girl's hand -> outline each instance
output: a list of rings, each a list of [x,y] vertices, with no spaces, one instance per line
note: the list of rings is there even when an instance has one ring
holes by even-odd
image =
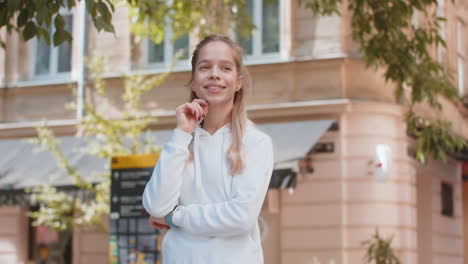
[[[186,103],[181,105],[176,108],[176,114],[177,128],[182,130],[190,134],[192,133],[205,117],[208,112],[208,104],[205,100],[201,99],[195,99],[190,103]]]
[[[154,228],[158,230],[165,229],[170,229],[170,227],[171,226],[167,225],[165,218],[157,218],[150,216],[149,220],[149,224]]]

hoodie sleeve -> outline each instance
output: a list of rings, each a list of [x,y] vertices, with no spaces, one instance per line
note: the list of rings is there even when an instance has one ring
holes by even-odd
[[[184,167],[184,165],[189,157],[188,145],[189,145],[192,139],[192,135],[178,129],[175,129],[170,140],[165,145],[162,151],[156,166],[149,181],[146,185],[142,199],[143,206],[145,209],[151,216],[159,218],[165,217],[178,204],[182,182],[182,174]]]
[[[263,137],[252,144],[248,144],[245,150],[245,167],[243,173],[233,176],[230,199],[226,202],[209,204],[194,204],[183,206],[179,206],[178,210],[173,214],[172,220],[175,225],[194,235],[223,237],[239,235],[250,231],[256,223],[268,188],[273,168],[273,150],[271,139],[262,133]]]

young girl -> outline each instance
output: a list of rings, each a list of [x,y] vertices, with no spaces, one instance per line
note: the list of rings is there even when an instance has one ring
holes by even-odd
[[[176,107],[177,127],[162,151],[158,162],[143,194],[143,206],[151,216],[150,223],[157,229],[169,228],[162,242],[163,264],[260,264],[264,262],[258,223],[258,218],[269,184],[273,167],[273,149],[270,137],[256,129],[248,119],[246,113],[246,96],[251,85],[249,75],[242,61],[244,50],[227,37],[218,35],[213,35],[204,39],[197,45],[192,58],[192,78],[188,85],[191,90],[191,102]]]

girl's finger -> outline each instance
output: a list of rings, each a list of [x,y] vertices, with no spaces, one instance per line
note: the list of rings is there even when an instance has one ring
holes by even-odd
[[[191,114],[196,120],[197,118],[197,112],[192,102],[191,104],[190,102],[189,107],[191,110]]]
[[[159,227],[158,229],[162,230],[160,229],[166,229],[166,225],[162,224],[158,224],[158,228]]]
[[[198,116],[197,120],[200,121],[202,118],[203,112],[200,105],[198,103],[194,102],[194,106],[197,112],[197,118]]]
[[[204,115],[208,114],[208,104],[205,100],[201,100],[201,104],[200,104],[203,109],[203,114],[206,114]]]
[[[195,109],[194,109],[192,104],[190,103],[188,103],[187,106],[190,111],[191,115],[194,116],[195,116],[196,112],[195,114]]]
[[[159,224],[153,223],[151,224],[153,228],[158,229],[158,230],[162,228],[158,225]]]
[[[196,102],[202,107],[203,111],[204,114],[206,115],[208,107],[208,103],[205,100],[201,99],[195,99],[194,102]]]
[[[197,120],[199,121],[203,119],[204,117],[204,111],[202,107],[197,103],[195,101],[194,105],[197,110],[198,114],[198,118]]]
[[[193,102],[196,102],[202,106],[208,106],[208,104],[205,100],[201,99],[194,99]]]
[[[199,115],[199,117],[198,121],[202,120],[204,117],[204,112],[201,106],[196,102],[194,103]]]
[[[196,116],[196,113],[194,108],[192,104],[191,103],[187,103],[186,106],[186,111],[184,111],[192,116]]]

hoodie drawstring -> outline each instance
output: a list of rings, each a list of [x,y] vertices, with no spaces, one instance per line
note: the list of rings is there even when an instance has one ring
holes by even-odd
[[[195,129],[193,152],[194,150],[194,159],[195,179],[195,183],[197,192],[199,192],[200,197],[201,197],[199,202],[204,200],[205,197],[201,180],[201,172],[199,156],[199,141],[200,133],[198,129]]]
[[[223,138],[221,147],[222,147],[223,158],[221,160],[222,176],[222,180],[224,184],[225,189],[224,187],[225,195],[226,199],[229,199],[230,190],[231,186],[228,186],[228,182],[226,178],[226,177],[228,174],[229,173],[225,170],[228,166],[227,151],[225,151],[225,143],[227,139],[228,135],[228,129],[224,129],[223,134]]]

